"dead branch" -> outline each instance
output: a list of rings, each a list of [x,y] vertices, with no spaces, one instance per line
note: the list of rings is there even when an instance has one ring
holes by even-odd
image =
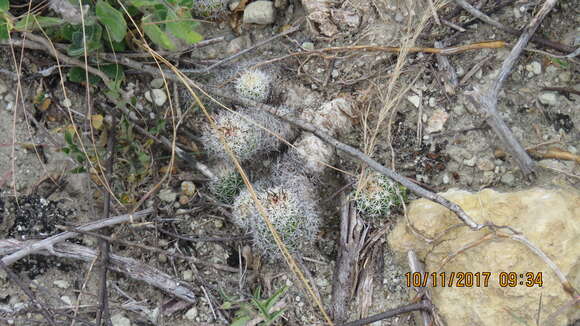
[[[464,0],[454,0],[456,4],[468,12],[475,17],[486,23],[495,27],[503,31],[513,35],[519,36],[521,32],[517,30],[510,27],[505,26],[497,21],[491,18],[479,10],[468,3]],[[556,42],[542,38],[537,36],[532,36],[531,41],[545,46],[550,47],[567,54],[575,51],[575,49],[569,46]]]
[[[110,260],[109,269],[113,271],[125,274],[127,277],[147,283],[171,295],[179,298],[187,302],[194,303],[198,302],[196,294],[193,291],[186,283],[176,280],[169,275],[159,270],[137,261],[133,259],[114,254],[110,254]],[[97,252],[90,248],[70,243],[65,242],[61,243],[57,243],[50,247],[44,245],[34,253],[45,255],[84,261],[91,262],[97,258]],[[0,254],[7,254],[20,252],[43,241],[21,241],[9,239],[7,240],[0,240]]]
[[[418,273],[422,274],[425,272],[422,263],[418,259],[415,252],[413,250],[409,250],[407,255],[410,268],[412,273]],[[430,300],[431,296],[428,288],[421,287],[415,289],[418,293],[418,297]],[[423,321],[423,325],[426,326],[432,325],[432,319],[430,316],[429,312],[425,310],[421,310],[421,314]]]
[[[484,94],[476,89],[468,94],[476,101],[480,103],[482,110],[486,116],[486,120],[500,139],[510,154],[514,157],[525,176],[531,176],[534,171],[535,164],[522,146],[513,135],[511,131],[499,115],[497,108],[497,104],[499,92],[521,53],[545,16],[549,13],[556,3],[556,0],[547,0],[537,14],[530,22],[520,37],[507,58],[504,60],[499,74],[488,91]],[[464,0],[455,0],[459,3],[464,3]]]
[[[76,236],[78,233],[67,231],[33,243],[30,243],[17,251],[10,254],[2,258],[1,262],[7,266],[9,266],[20,259],[43,250],[50,250],[55,244]],[[137,221],[147,216],[153,212],[152,207],[144,210],[107,219],[103,219],[92,222],[78,228],[79,230],[86,231],[91,231],[127,222],[132,222]]]
[[[339,325],[337,326],[360,326],[370,324],[377,321],[393,317],[402,314],[414,311],[420,310],[431,311],[432,307],[427,301],[421,301],[423,302],[410,304],[398,307],[366,318],[351,322]]]
[[[343,323],[348,319],[349,305],[353,286],[356,284],[356,267],[360,258],[360,254],[366,240],[368,229],[357,215],[354,204],[343,195],[342,202],[340,230],[339,249],[338,257],[335,264],[334,278],[332,286],[332,294],[331,309],[333,318],[336,323]]]

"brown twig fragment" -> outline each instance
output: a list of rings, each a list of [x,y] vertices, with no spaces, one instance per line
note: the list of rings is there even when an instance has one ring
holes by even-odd
[[[351,322],[339,325],[337,326],[361,326],[365,325],[370,324],[377,321],[389,318],[402,314],[414,311],[420,310],[431,311],[432,307],[427,301],[421,301],[423,302],[410,304],[398,307],[366,318]]]
[[[356,267],[360,258],[360,254],[366,240],[368,229],[363,222],[358,216],[354,204],[343,195],[342,202],[340,230],[339,247],[338,257],[335,264],[334,278],[332,286],[332,295],[331,308],[333,319],[337,324],[343,323],[348,319],[349,305],[353,286],[356,284]]]

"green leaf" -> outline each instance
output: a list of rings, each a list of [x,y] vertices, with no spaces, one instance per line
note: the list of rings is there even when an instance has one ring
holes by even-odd
[[[167,18],[168,22],[166,24],[168,30],[175,36],[185,41],[189,44],[193,44],[203,40],[203,36],[193,30],[196,27],[197,23],[193,21],[191,16],[188,11],[183,10],[181,15],[179,16],[172,10],[168,12]]]
[[[67,131],[65,131],[64,138],[65,138],[65,142],[70,146],[74,146],[73,135],[71,132]]]
[[[8,21],[2,19],[4,18],[0,17],[0,40],[4,40],[9,38],[9,32],[10,30],[8,25]]]
[[[96,5],[96,14],[99,21],[106,27],[110,34],[113,40],[117,42],[121,42],[124,38],[127,32],[127,25],[124,18],[123,19],[123,14],[106,2],[102,0],[99,0]]]
[[[0,0],[0,12],[5,12],[9,11],[9,0]]]
[[[85,70],[79,67],[74,67],[69,70],[68,75],[68,80],[72,82],[79,83],[85,83],[86,81],[86,75]],[[89,73],[89,84],[95,84],[99,82],[100,78],[94,75]]]
[[[99,70],[103,71],[107,76],[114,80],[124,80],[125,78],[124,70],[122,66],[115,64],[106,64],[108,65],[103,65],[99,67]]]
[[[98,23],[93,25],[86,25],[84,31],[86,35],[86,39],[87,53],[91,53],[98,50],[102,47],[101,39],[102,35],[102,28]],[[78,25],[72,33],[71,42],[72,42],[68,49],[69,56],[81,56],[84,52],[84,40],[82,26]]]
[[[131,0],[130,3],[132,5],[138,8],[143,7],[153,6],[159,4],[159,1],[157,0]]]
[[[143,18],[141,26],[146,35],[150,38],[152,42],[166,49],[173,51],[177,48],[175,45],[164,31],[162,31],[160,27],[155,23],[151,23],[153,22],[151,14]]]
[[[29,14],[18,20],[19,21],[15,24],[14,28],[19,31],[31,31],[36,30],[40,28],[43,28],[61,25],[65,23],[61,18],[52,17],[38,16]]]
[[[243,326],[247,325],[247,324],[252,318],[248,316],[244,316],[242,317],[234,319],[230,325],[231,326]]]

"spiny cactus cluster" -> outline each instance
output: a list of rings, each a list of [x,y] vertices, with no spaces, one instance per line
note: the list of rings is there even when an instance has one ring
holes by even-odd
[[[228,0],[194,0],[192,10],[194,15],[201,17],[213,18],[217,18],[224,15],[228,13]]]
[[[317,201],[313,191],[313,187],[305,177],[287,175],[287,179],[281,183],[273,182],[268,185],[261,183],[256,184],[255,189],[258,199],[264,208],[273,226],[277,231],[290,253],[295,253],[306,246],[311,245],[316,238],[320,222]],[[269,257],[277,259],[282,257],[271,233],[255,205],[248,191],[244,189],[234,203],[233,215],[235,216],[235,223],[249,231],[253,236],[255,247]]]
[[[238,159],[243,162],[248,160],[278,149],[282,142],[275,136],[272,133],[276,134],[286,139],[292,137],[293,131],[291,127],[266,113],[259,110],[247,109],[241,109],[235,112],[222,111],[215,116],[216,130],[209,123],[203,127],[201,138],[210,157],[219,160],[229,160],[229,156],[224,147],[220,141],[220,134],[222,135],[229,146]]]
[[[265,102],[269,97],[271,90],[272,79],[271,75],[261,70],[255,69],[250,69],[241,73],[239,77],[236,79],[235,86],[236,90],[239,95],[253,100],[257,102]]]
[[[407,189],[392,181],[386,176],[377,173],[373,173],[366,179],[360,180],[364,183],[352,194],[356,201],[356,206],[359,213],[366,217],[371,218],[384,217],[389,215],[393,207],[400,205],[405,201]]]

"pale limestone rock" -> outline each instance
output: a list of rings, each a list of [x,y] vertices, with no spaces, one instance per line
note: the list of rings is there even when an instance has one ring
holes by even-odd
[[[427,133],[431,133],[438,132],[442,130],[445,123],[448,119],[449,118],[449,114],[443,110],[439,109],[434,111],[430,118],[429,117],[428,125],[425,130]]]
[[[251,3],[246,6],[244,11],[243,18],[243,24],[258,24],[265,25],[273,23],[275,19],[275,12],[273,3],[270,1],[263,1],[259,0]]]
[[[512,239],[504,238],[482,242],[483,237],[491,233],[488,228],[475,232],[466,227],[450,228],[459,223],[458,218],[444,207],[424,199],[414,201],[409,207],[408,221],[401,220],[389,236],[388,241],[393,250],[405,256],[409,249],[414,249],[419,257],[425,257],[426,271],[444,273],[449,276],[451,272],[492,272],[488,287],[437,287],[431,288],[433,302],[448,325],[498,325],[535,324],[538,304],[541,295],[542,308],[540,324],[544,324],[546,318],[572,299],[552,270],[526,246]],[[489,189],[473,194],[465,191],[451,190],[441,195],[458,204],[478,223],[492,222],[498,225],[508,225],[518,231],[539,248],[556,264],[575,289],[580,289],[580,193],[574,189],[553,190],[535,189],[512,193],[499,193]],[[530,272],[543,274],[543,287],[500,287],[498,274],[503,271],[521,273]],[[552,321],[552,325],[564,325],[580,317],[580,310],[569,309]],[[427,243],[409,229],[409,223],[424,237],[437,240],[437,245]],[[475,245],[453,257],[440,269],[442,261],[471,244]]]

